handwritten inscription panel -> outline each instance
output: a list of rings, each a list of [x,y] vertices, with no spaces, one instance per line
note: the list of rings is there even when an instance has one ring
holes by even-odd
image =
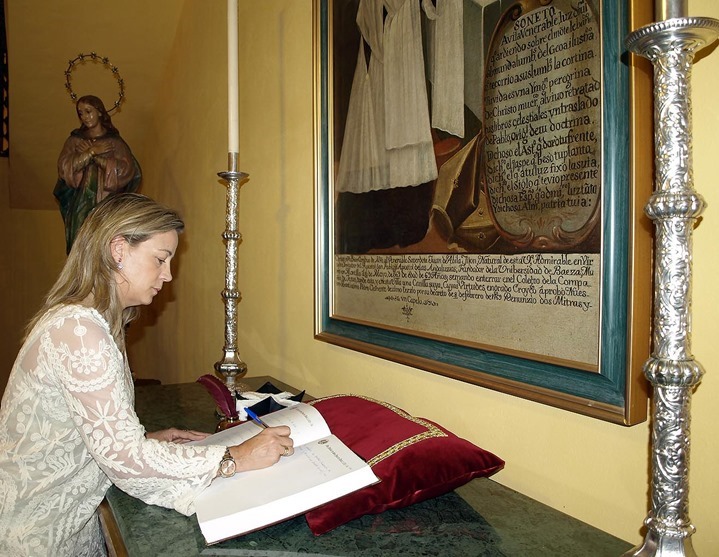
[[[366,323],[378,322],[400,331],[420,329],[434,338],[460,340],[464,344],[496,348],[526,356],[532,354],[546,360],[582,363],[588,370],[597,364],[598,340],[597,336],[599,277],[599,256],[595,254],[549,254],[534,253],[520,255],[438,254],[393,256],[389,255],[335,255],[335,286],[342,294],[335,299],[335,311],[340,315],[351,315],[354,321]]]
[[[584,240],[599,220],[601,184],[601,49],[599,25],[585,0],[557,0],[545,7],[538,1],[522,2],[505,14],[497,29],[488,60],[485,83],[485,181],[493,218],[500,232],[516,246],[539,249],[570,250]]]

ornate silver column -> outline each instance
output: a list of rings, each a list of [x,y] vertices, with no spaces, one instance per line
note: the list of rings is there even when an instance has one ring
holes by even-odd
[[[704,370],[694,359],[691,350],[692,233],[696,220],[705,209],[705,200],[693,189],[692,150],[691,70],[695,53],[715,40],[719,31],[719,21],[708,18],[685,17],[686,3],[664,2],[658,11],[668,19],[641,28],[630,35],[626,42],[628,49],[649,59],[654,67],[655,186],[645,211],[655,224],[654,297],[653,318],[653,352],[643,369],[653,387],[651,509],[645,521],[647,531],[643,544],[624,554],[628,556],[683,556],[696,555],[690,541],[695,529],[688,516],[688,484],[690,441],[690,407],[692,390],[701,380]]]
[[[224,377],[226,386],[233,394],[238,391],[246,390],[242,384],[237,384],[236,379],[244,376],[247,371],[247,365],[241,360],[237,346],[237,304],[242,296],[237,288],[237,257],[238,247],[241,237],[237,226],[239,206],[239,194],[240,182],[246,179],[248,175],[237,170],[238,164],[238,153],[229,152],[228,157],[229,171],[217,174],[227,182],[225,229],[223,236],[226,245],[225,258],[225,288],[222,292],[225,308],[225,340],[223,349],[224,353],[223,359],[215,363],[214,367],[216,371]]]

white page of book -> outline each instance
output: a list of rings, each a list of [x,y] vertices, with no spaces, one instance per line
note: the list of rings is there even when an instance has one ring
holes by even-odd
[[[330,435],[330,430],[320,413],[313,406],[303,403],[299,403],[290,407],[262,416],[262,420],[270,426],[286,425],[290,427],[292,438],[296,447],[309,441],[318,439]],[[239,444],[256,435],[262,430],[261,426],[250,421],[238,425],[209,436],[203,440],[189,443],[195,445],[219,445],[230,446]]]
[[[208,488],[199,495],[195,502],[198,521],[208,544],[243,534],[300,514],[324,503],[378,481],[370,467],[337,438],[333,435],[296,447],[293,456],[281,458],[277,464],[265,469],[239,473],[230,478],[216,478]]]

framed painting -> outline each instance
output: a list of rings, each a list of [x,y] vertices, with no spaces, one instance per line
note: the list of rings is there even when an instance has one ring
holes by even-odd
[[[316,204],[316,339],[521,397],[625,425],[646,420],[648,395],[641,368],[649,353],[651,309],[651,224],[641,211],[651,192],[651,68],[626,54],[621,39],[651,17],[651,1],[587,0],[314,0]]]

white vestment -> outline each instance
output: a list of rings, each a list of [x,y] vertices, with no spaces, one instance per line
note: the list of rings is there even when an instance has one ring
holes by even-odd
[[[355,71],[351,91],[335,188],[339,192],[361,193],[390,187],[389,178],[389,163],[384,142],[384,69],[382,60],[383,8],[382,0],[361,0],[359,6],[356,20],[361,34]],[[369,61],[365,59],[365,43],[369,45],[371,53]]]
[[[428,18],[428,48],[429,76],[432,86],[432,127],[445,131],[459,138],[464,138],[464,57],[463,34],[463,0],[437,0],[436,8],[430,0],[422,0],[422,6]]]
[[[385,0],[385,6],[388,12],[384,27],[385,136],[390,165],[390,183],[392,187],[417,185],[434,180],[437,176],[437,168],[430,126],[420,19],[421,12],[418,0]]]

